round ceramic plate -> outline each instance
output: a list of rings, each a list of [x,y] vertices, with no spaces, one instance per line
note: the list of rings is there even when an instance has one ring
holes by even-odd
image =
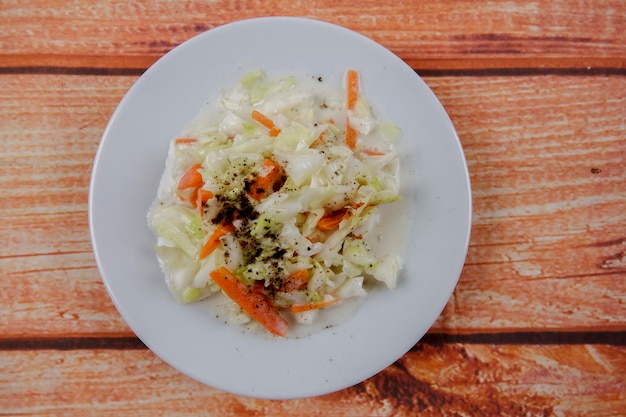
[[[165,55],[138,79],[116,109],[104,133],[93,165],[89,199],[90,230],[98,267],[111,299],[129,326],[154,353],[181,372],[208,385],[237,394],[262,398],[283,399],[320,395],[352,386],[383,370],[414,346],[433,324],[450,297],[462,269],[468,245],[471,221],[471,192],[466,162],[456,131],[439,101],[417,74],[394,54],[370,39],[341,27],[308,19],[276,17],[246,20],[222,26],[192,38]],[[176,304],[167,287],[153,250],[156,241],[145,219],[161,178],[169,143],[206,103],[218,99],[221,87],[232,86],[248,71],[262,69],[270,76],[288,74],[317,77],[337,82],[348,67],[360,71],[362,91],[374,108],[401,127],[403,134],[397,145],[400,152],[402,203],[391,209],[401,225],[386,232],[405,260],[396,289],[372,292],[352,316],[339,325],[299,338],[262,337],[217,319],[202,303],[187,305]]]

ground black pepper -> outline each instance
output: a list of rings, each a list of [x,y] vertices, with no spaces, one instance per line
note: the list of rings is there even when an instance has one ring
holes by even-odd
[[[219,194],[215,196],[217,202],[220,206],[220,209],[217,215],[212,220],[212,224],[232,224],[234,220],[241,219],[246,219],[253,220],[258,217],[258,213],[251,203],[247,194],[243,192],[240,192],[235,194],[234,198],[229,198],[223,194]]]

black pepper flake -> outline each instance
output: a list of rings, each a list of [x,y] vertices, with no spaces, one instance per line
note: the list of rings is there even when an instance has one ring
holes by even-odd
[[[233,221],[237,219],[248,219],[252,220],[258,218],[258,213],[252,205],[248,197],[245,193],[241,192],[235,195],[235,198],[229,198],[220,193],[215,197],[218,203],[221,207],[218,213],[212,221],[215,224],[232,224]]]

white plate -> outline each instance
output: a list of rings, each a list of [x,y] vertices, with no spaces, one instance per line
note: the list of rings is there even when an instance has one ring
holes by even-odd
[[[432,92],[411,68],[388,50],[364,36],[334,25],[307,19],[277,17],[241,21],[216,28],[187,41],[164,56],[140,77],[117,107],[103,135],[93,166],[89,199],[89,211],[92,242],[101,276],[115,305],[132,330],[158,356],[183,373],[210,386],[241,395],[278,399],[321,395],[354,385],[386,368],[416,344],[437,318],[457,283],[467,251],[471,221],[471,196],[469,178],[463,151],[450,119]],[[403,219],[404,235],[411,237],[401,250],[406,262],[395,290],[372,293],[353,316],[342,324],[299,339],[269,338],[247,333],[214,317],[200,304],[178,305],[168,291],[153,251],[155,239],[147,225],[146,213],[155,196],[169,143],[207,102],[218,98],[220,86],[230,86],[249,70],[264,69],[268,75],[289,74],[338,79],[346,68],[357,68],[361,74],[362,90],[370,102],[403,129],[403,136],[398,146],[403,156],[401,177],[403,200],[396,217]]]

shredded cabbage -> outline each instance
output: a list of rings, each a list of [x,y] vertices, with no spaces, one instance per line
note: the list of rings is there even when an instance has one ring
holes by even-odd
[[[263,71],[254,71],[243,76],[237,85],[223,91],[215,106],[202,113],[179,137],[172,141],[158,195],[148,215],[149,224],[157,237],[156,253],[170,289],[178,302],[196,302],[220,291],[208,274],[224,266],[249,288],[261,291],[275,309],[300,325],[316,321],[318,306],[341,304],[336,301],[366,296],[369,289],[381,282],[387,288],[395,288],[399,267],[399,256],[372,245],[380,235],[378,205],[399,200],[398,155],[394,147],[402,131],[393,122],[379,121],[364,95],[360,94],[353,108],[347,108],[344,89],[340,86],[325,86],[322,81],[299,79],[293,76],[269,80]],[[236,305],[229,313],[234,323],[249,323],[250,317]],[[344,140],[348,126],[358,132],[357,146],[349,147]],[[305,270],[305,282],[294,282],[294,273]]]

